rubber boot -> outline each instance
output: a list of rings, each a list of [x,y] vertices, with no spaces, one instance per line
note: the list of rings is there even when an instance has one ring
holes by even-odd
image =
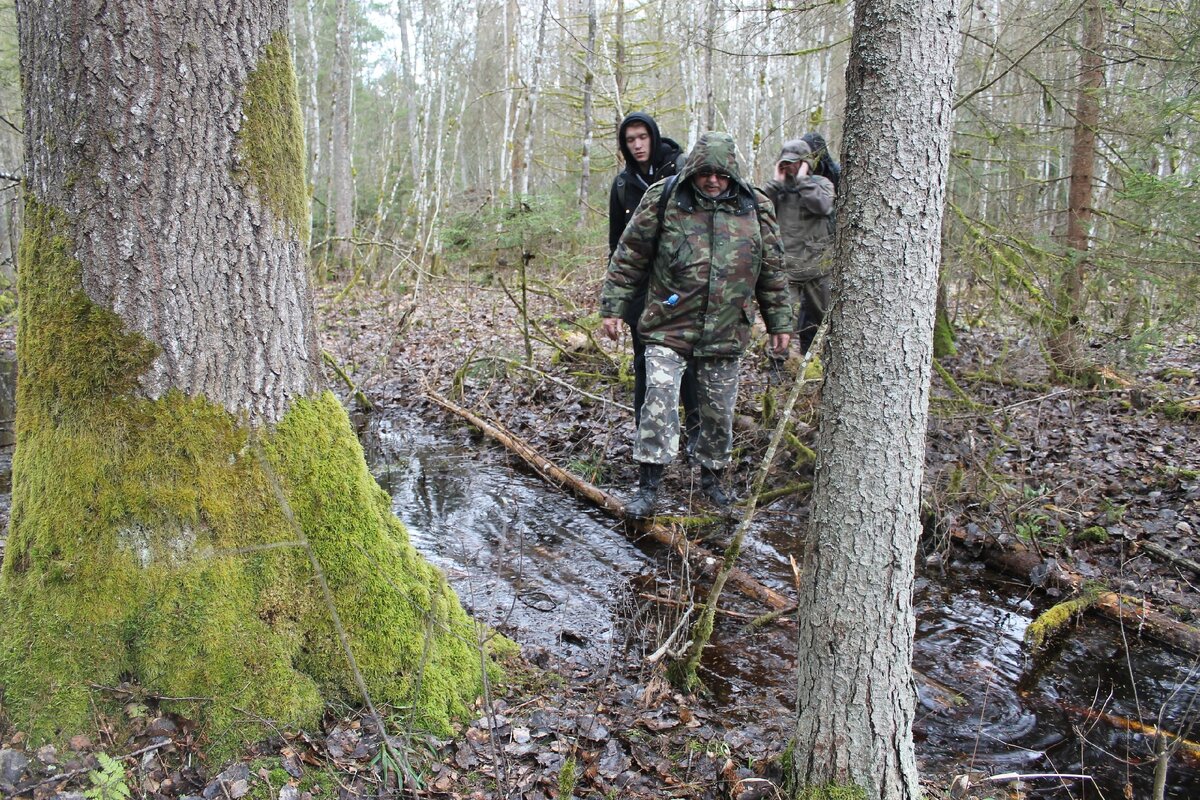
[[[639,467],[639,484],[633,499],[625,505],[625,513],[627,517],[638,519],[645,518],[653,515],[659,487],[664,470],[664,466],[660,464],[641,463]]]
[[[734,500],[724,489],[722,485],[723,470],[710,468],[701,466],[701,491],[717,506],[724,509],[732,505]]]

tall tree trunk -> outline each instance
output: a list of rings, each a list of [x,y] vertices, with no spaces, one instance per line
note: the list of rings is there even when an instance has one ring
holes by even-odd
[[[625,115],[626,66],[625,27],[625,5],[624,0],[617,0],[615,12],[614,37],[615,42],[613,64],[615,91],[615,123],[618,127]]]
[[[528,197],[534,149],[534,135],[538,121],[538,107],[541,91],[541,69],[544,58],[546,19],[549,13],[547,0],[543,0],[539,16],[537,37],[531,77],[528,87],[528,103],[524,137],[521,156],[518,166],[519,170],[518,194],[521,198]]]
[[[244,0],[220,8],[187,0],[136,0],[91,6],[86,16],[72,0],[22,0],[17,6],[26,135],[26,216],[20,255],[19,384],[11,530],[0,579],[0,681],[5,687],[5,710],[36,742],[89,729],[114,700],[95,686],[113,686],[131,676],[151,695],[196,699],[166,702],[166,709],[199,720],[216,743],[264,735],[253,718],[290,726],[316,723],[326,697],[360,698],[363,688],[440,728],[475,695],[480,678],[471,625],[440,575],[417,555],[369,472],[345,412],[321,384],[305,256],[309,221],[301,118],[283,0]]]
[[[716,130],[716,105],[714,97],[714,79],[713,70],[714,52],[718,10],[717,0],[709,0],[708,7],[704,22],[705,30],[704,65],[705,95],[705,130]]]
[[[597,43],[597,14],[595,0],[587,0],[586,10],[588,29],[584,69],[583,110],[582,151],[579,202],[580,226],[586,225],[590,192],[591,164],[591,154],[593,142],[593,102],[595,78],[595,54]]]
[[[1083,290],[1090,239],[1094,182],[1096,131],[1099,123],[1100,97],[1104,75],[1103,66],[1104,22],[1102,0],[1089,0],[1083,7],[1083,39],[1080,63],[1080,83],[1075,113],[1068,198],[1066,245],[1067,264],[1060,277],[1055,317],[1048,347],[1053,369],[1062,376],[1075,380],[1086,373],[1088,364],[1081,347],[1080,338],[1084,308]]]
[[[354,79],[352,61],[352,36],[349,0],[338,0],[337,9],[336,40],[333,77],[331,136],[332,188],[335,244],[334,253],[339,262],[348,260],[353,256],[354,208],[354,189],[352,172],[351,113]]]
[[[313,5],[316,0],[300,0],[303,4],[308,58],[308,67],[305,119],[307,134],[310,186],[315,189],[322,177],[322,140],[320,120],[320,106],[318,100],[318,90],[320,71],[319,51],[317,45],[318,31],[314,23]]]
[[[845,134],[844,202],[840,205],[827,370],[823,393],[809,536],[799,598],[798,715],[789,770],[796,793],[853,786],[867,798],[912,800],[920,796],[912,737],[915,697],[911,664],[915,624],[912,597],[931,365],[932,334],[946,177],[949,161],[954,69],[959,45],[957,7],[951,0],[864,0],[858,3],[847,74],[848,94]]]

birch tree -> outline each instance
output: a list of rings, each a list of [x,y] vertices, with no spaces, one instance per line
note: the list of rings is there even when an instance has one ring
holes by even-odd
[[[351,139],[352,102],[354,83],[352,60],[353,45],[350,6],[351,0],[337,0],[336,45],[334,58],[330,156],[332,176],[331,188],[335,243],[334,252],[337,260],[347,260],[353,255],[354,203],[353,163]]]

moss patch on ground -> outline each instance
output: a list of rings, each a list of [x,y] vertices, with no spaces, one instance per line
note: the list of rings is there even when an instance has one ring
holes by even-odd
[[[322,566],[359,667],[376,702],[409,708],[416,725],[444,733],[480,691],[480,635],[439,572],[417,555],[368,468],[345,411],[330,393],[297,402],[273,430],[255,430],[216,405],[175,392],[153,401],[136,396],[137,379],[158,350],[125,327],[118,316],[91,303],[84,293],[62,214],[29,202],[21,258],[17,448],[14,456],[12,522],[0,583],[0,676],[10,717],[38,743],[90,728],[92,715],[114,703],[103,689],[131,679],[152,695],[191,699],[166,702],[164,709],[201,721],[208,739],[221,747],[261,736],[263,719],[282,726],[314,725],[327,698],[361,701],[308,558],[307,543]]]

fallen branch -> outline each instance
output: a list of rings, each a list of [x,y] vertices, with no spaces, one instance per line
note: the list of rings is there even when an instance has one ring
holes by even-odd
[[[811,490],[812,486],[811,482],[804,481],[802,482],[795,482],[769,491],[763,492],[758,496],[757,504],[761,506],[765,506],[782,497],[789,495]]]
[[[626,517],[623,504],[619,499],[577,476],[563,469],[539,454],[533,447],[494,423],[488,421],[428,389],[426,394],[435,404],[462,418],[520,458],[545,480],[559,488],[567,489],[596,506],[611,516],[628,523],[625,527],[626,535],[637,544],[647,537],[671,549],[707,574],[714,574],[721,558],[707,549],[690,541],[675,528],[649,521],[640,521]],[[791,607],[795,602],[758,581],[740,569],[735,569],[728,581],[745,594],[775,609]]]
[[[1152,724],[1141,722],[1118,715],[1090,708],[1063,703],[1062,708],[1090,719],[1102,721],[1113,727],[1143,735],[1151,739],[1161,737],[1171,742],[1176,747],[1181,759],[1193,766],[1200,766],[1200,742],[1190,740],[1176,733],[1164,730]]]
[[[360,411],[369,412],[373,410],[374,406],[362,391],[339,365],[331,354],[327,351],[322,350],[321,354],[324,361],[346,385],[351,392]]]
[[[17,785],[14,789],[16,795],[31,793],[35,790],[48,785],[65,782],[70,779],[94,770],[95,766],[86,766],[66,771],[46,778]],[[115,756],[114,761],[125,761],[170,746],[174,746],[175,742],[169,738],[164,739],[125,754]]]
[[[532,373],[543,379],[548,380],[571,390],[587,398],[616,407],[633,414],[633,408],[612,400],[586,391],[572,384],[533,367],[528,366],[513,359],[498,356],[491,358]]]
[[[1139,543],[1140,548],[1145,550],[1151,554],[1175,564],[1185,567],[1200,575],[1200,564],[1194,560],[1178,554],[1153,542],[1148,541],[1144,541]]]
[[[646,593],[639,593],[638,597],[658,604],[691,609],[695,608],[695,603],[686,603],[672,598]],[[750,615],[719,608],[718,608],[715,613],[735,619],[746,621],[753,621],[755,618]]]

